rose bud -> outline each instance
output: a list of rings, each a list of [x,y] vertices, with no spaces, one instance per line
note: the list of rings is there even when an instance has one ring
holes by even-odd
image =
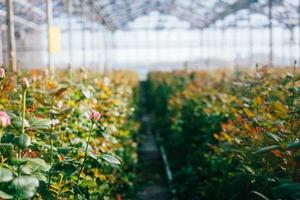
[[[5,69],[4,68],[0,68],[0,79],[6,78],[5,77]]]
[[[83,67],[81,67],[80,70],[81,73],[85,72],[85,68]]]
[[[87,74],[84,74],[83,77],[83,79],[87,80]]]
[[[30,85],[28,79],[25,77],[21,78],[21,81],[20,81],[23,88],[26,89],[30,87]]]
[[[46,69],[44,70],[43,71],[43,76],[46,77],[49,75],[48,70]]]
[[[10,118],[7,114],[6,112],[0,111],[0,126],[5,128],[6,127],[11,124],[11,122]]]
[[[91,111],[90,119],[93,121],[99,121],[101,117],[101,114],[98,112],[94,110]]]

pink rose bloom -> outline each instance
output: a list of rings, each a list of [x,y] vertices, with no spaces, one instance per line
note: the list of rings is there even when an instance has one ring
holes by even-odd
[[[5,69],[4,68],[0,68],[0,79],[6,78],[5,77]]]
[[[90,119],[93,121],[99,121],[101,117],[101,114],[98,112],[94,110],[91,111]]]
[[[30,85],[28,79],[26,77],[22,77],[24,78],[21,78],[20,82],[23,88],[25,88],[25,89],[30,87]]]
[[[6,127],[11,124],[11,122],[10,118],[7,114],[6,112],[0,111],[0,126],[5,128]]]

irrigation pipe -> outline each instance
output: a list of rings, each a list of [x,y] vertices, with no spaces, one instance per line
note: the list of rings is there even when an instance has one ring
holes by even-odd
[[[161,156],[163,160],[165,171],[165,172],[167,176],[168,182],[171,189],[171,191],[172,199],[174,200],[176,199],[175,196],[177,192],[175,188],[173,186],[173,176],[168,160],[165,150],[164,146],[160,143],[161,139],[158,133],[156,133],[156,137],[157,143],[159,147]]]

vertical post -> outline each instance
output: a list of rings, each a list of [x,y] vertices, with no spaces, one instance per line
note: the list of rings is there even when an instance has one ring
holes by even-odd
[[[212,58],[213,68],[216,68],[218,65],[218,48],[219,38],[218,27],[215,21],[215,24],[212,25],[212,32],[214,33],[211,33],[215,35],[213,37],[214,39],[212,41],[213,51]]]
[[[86,43],[85,38],[86,40],[85,35],[85,12],[84,1],[82,0],[80,1],[81,11],[81,15],[82,31],[82,41],[81,39],[82,45],[81,44],[82,50],[82,67],[85,68],[86,68]]]
[[[95,26],[94,38],[95,44],[94,43],[95,47],[94,45],[95,49],[94,48],[95,53],[94,51],[95,57],[95,67],[97,72],[99,73],[100,71],[99,64],[100,66],[100,61],[99,48],[100,50],[99,43],[98,28]]]
[[[237,14],[235,14],[234,23],[234,28],[233,41],[234,45],[233,43],[234,52],[235,56],[234,54],[234,69],[237,70],[238,68],[238,42],[237,38],[238,40],[237,34],[238,36],[238,31],[237,18]]]
[[[224,20],[225,21],[223,17],[221,25],[221,35],[220,50],[221,53],[219,54],[223,56],[220,57],[220,67],[224,67],[225,66],[226,56],[226,52],[225,54],[226,50],[225,51],[226,43],[226,31],[225,24]]]
[[[96,62],[96,57],[95,55],[96,51],[96,47],[95,43],[96,45],[95,34],[95,16],[94,1],[91,2],[91,7],[90,11],[92,24],[91,25],[91,35],[92,33],[91,39],[92,43],[91,44],[91,64],[93,65],[93,69],[94,69],[96,65],[95,66]]]
[[[97,32],[97,37],[96,37],[98,42],[97,43],[97,49],[98,47],[97,56],[98,54],[97,58],[98,56],[97,62],[98,60],[98,69],[100,73],[100,71],[103,59],[102,55],[101,51],[102,53],[103,47],[103,40],[100,39],[103,37],[99,37],[103,35],[102,34],[100,27]],[[104,62],[103,63],[104,65]]]
[[[160,55],[159,57],[160,53],[159,51],[160,49],[159,44],[160,40],[159,42],[160,38],[160,32],[157,28],[157,30],[155,30],[156,39],[155,43],[155,47],[156,55],[155,54],[156,60],[156,64],[159,63],[160,63]],[[178,36],[179,37],[178,40],[180,41],[180,45],[182,44],[181,35],[179,31]]]
[[[293,49],[292,51],[294,40],[294,30],[293,28],[289,28],[290,33],[289,44],[289,65],[293,63],[294,62],[293,59],[294,61],[293,53]]]
[[[210,65],[210,53],[211,49],[210,48],[210,36],[211,36],[210,32],[210,28],[209,26],[206,30],[206,40],[207,38],[206,49],[205,47],[206,51],[206,57],[205,55],[206,59],[206,68],[209,69]]]
[[[250,50],[249,55],[249,67],[252,66],[253,62],[253,30],[251,18],[251,9],[249,9],[248,18],[249,34],[249,52]]]
[[[106,74],[108,71],[108,45],[107,32],[105,29],[103,33],[104,39],[104,73]]]
[[[113,64],[114,58],[113,60],[114,50],[114,32],[112,31],[110,31],[110,56],[109,54],[111,69],[115,68],[114,67],[114,62]]]
[[[0,26],[0,67],[3,67],[3,63],[4,65],[3,60],[3,50],[2,35],[2,26]]]
[[[202,42],[202,46],[203,62],[203,67],[206,66],[207,68],[207,50],[208,52],[207,43],[207,39],[206,35],[207,29],[203,29],[202,34],[202,39],[203,37]]]
[[[298,5],[299,3],[298,8],[298,44],[299,42],[298,49],[298,64],[300,68],[300,0],[299,0]]]
[[[14,1],[12,0],[6,0],[7,18],[7,23],[8,47],[9,58],[8,65],[8,70],[12,72],[15,71],[16,71],[17,64],[16,57],[16,47],[15,40],[14,21],[14,11],[13,7],[14,5]]]
[[[69,64],[69,69],[70,75],[72,74],[72,70],[73,56],[73,49],[72,42],[73,38],[72,27],[72,20],[73,8],[73,4],[72,0],[68,0],[68,36],[69,34],[68,41],[68,53],[69,61],[68,66]]]
[[[203,67],[201,66],[200,65],[202,65],[203,55],[203,28],[202,28],[198,31],[200,31],[199,36],[200,36],[199,47],[200,53],[199,51],[199,67]]]
[[[221,64],[220,61],[221,56],[220,54],[221,38],[221,29],[220,24],[219,26],[216,22],[215,24],[215,28],[214,32],[216,33],[215,42],[215,54],[213,55],[218,55],[220,56],[215,56],[215,67],[219,68]]]
[[[272,17],[272,0],[269,0],[268,4],[269,6],[269,66],[272,67],[273,65],[273,32]]]
[[[285,41],[284,39],[286,34],[285,33],[285,28],[281,28],[280,41],[280,49],[279,47],[280,51],[280,56],[281,54],[280,58],[280,62],[283,67],[285,64],[285,57],[286,59],[285,53],[286,55],[285,46]]]
[[[47,2],[47,23],[48,39],[48,68],[49,72],[52,72],[53,68],[53,66],[52,53],[50,52],[51,38],[51,34],[50,30],[52,25],[53,25],[53,15],[52,0],[46,0]]]

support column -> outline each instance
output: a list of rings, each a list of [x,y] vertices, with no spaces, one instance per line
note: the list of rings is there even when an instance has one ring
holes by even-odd
[[[101,38],[103,38],[103,35],[102,36],[103,33],[100,28],[99,28],[97,32],[97,58],[98,58],[97,60],[98,64],[97,67],[99,72],[100,72],[102,67],[105,67],[101,65],[104,64],[103,59],[104,61],[102,53],[103,47],[103,39],[101,41]]]
[[[249,34],[249,66],[250,68],[253,64],[253,30],[251,18],[251,9],[249,9],[248,18]]]
[[[294,41],[294,28],[290,28],[289,30],[290,34],[289,41],[289,63],[288,61],[289,66],[292,65],[292,64],[294,61],[293,47]]]
[[[47,22],[48,38],[48,68],[49,72],[52,72],[53,70],[53,64],[52,55],[50,51],[51,40],[50,29],[53,24],[53,15],[52,0],[46,0],[47,2]]]
[[[298,8],[298,65],[300,68],[300,0],[299,0],[298,5],[299,3]]]
[[[273,67],[273,32],[272,17],[272,1],[274,0],[269,0],[268,7],[269,5],[269,67]]]
[[[220,48],[219,46],[221,54],[219,55],[223,55],[220,58],[220,66],[218,67],[224,67],[227,65],[225,64],[226,58],[226,52],[225,54],[226,50],[225,48],[226,46],[226,30],[224,17],[221,22],[221,35]]]
[[[115,69],[113,68],[115,67],[113,62],[114,60],[113,56],[114,58],[114,32],[110,31],[110,56],[109,54],[110,61],[111,69]]]
[[[73,48],[72,43],[73,39],[72,26],[72,20],[73,8],[73,4],[72,0],[68,0],[68,37],[69,35],[68,40],[68,52],[69,56],[68,54],[69,61],[68,65],[70,73],[71,75],[73,68],[72,70],[73,65],[72,67],[73,61]]]
[[[16,48],[15,39],[14,20],[14,11],[13,7],[14,1],[12,0],[6,0],[7,18],[7,26],[8,44],[8,57],[9,55],[8,62],[8,70],[12,72],[16,71],[17,66],[16,55]]]
[[[108,71],[108,43],[107,32],[105,29],[103,33],[104,41],[104,73],[105,75]]]
[[[91,64],[94,71],[96,66],[97,66],[96,57],[97,57],[96,52],[96,46],[95,31],[96,33],[95,24],[95,19],[96,15],[95,17],[94,1],[91,2],[91,7],[90,12],[92,24],[91,25],[91,42],[92,40],[91,45],[91,47],[90,47],[92,51],[91,52]]]
[[[81,13],[82,29],[82,41],[81,39],[82,45],[82,67],[85,68],[86,68],[86,43],[85,38],[86,40],[85,31],[85,12],[84,1],[82,0],[80,2],[81,9]]]
[[[235,14],[234,23],[234,32],[233,36],[234,35],[233,41],[234,55],[235,53],[234,58],[234,69],[237,70],[238,70],[238,42],[237,38],[238,40],[237,34],[238,36],[238,31],[237,18],[237,14]]]
[[[210,35],[211,30],[210,32],[211,28],[209,27],[207,27],[206,30],[206,37],[207,41],[205,50],[206,49],[207,49],[206,52],[206,68],[209,69],[210,67],[210,54],[211,50],[210,39],[211,33]]]
[[[217,68],[218,66],[218,54],[219,38],[219,34],[218,27],[215,21],[215,24],[212,25],[212,34],[214,34],[213,38],[215,38],[212,41],[213,51],[212,58],[213,68]]]
[[[199,37],[200,35],[200,39],[199,43],[200,41],[199,50],[200,50],[199,54],[200,52],[199,57],[199,67],[202,68],[203,63],[202,61],[204,60],[203,53],[203,47],[204,43],[203,36],[203,28],[201,28],[200,30]]]
[[[0,67],[3,67],[4,63],[3,62],[3,50],[2,35],[2,28],[0,25]]]

